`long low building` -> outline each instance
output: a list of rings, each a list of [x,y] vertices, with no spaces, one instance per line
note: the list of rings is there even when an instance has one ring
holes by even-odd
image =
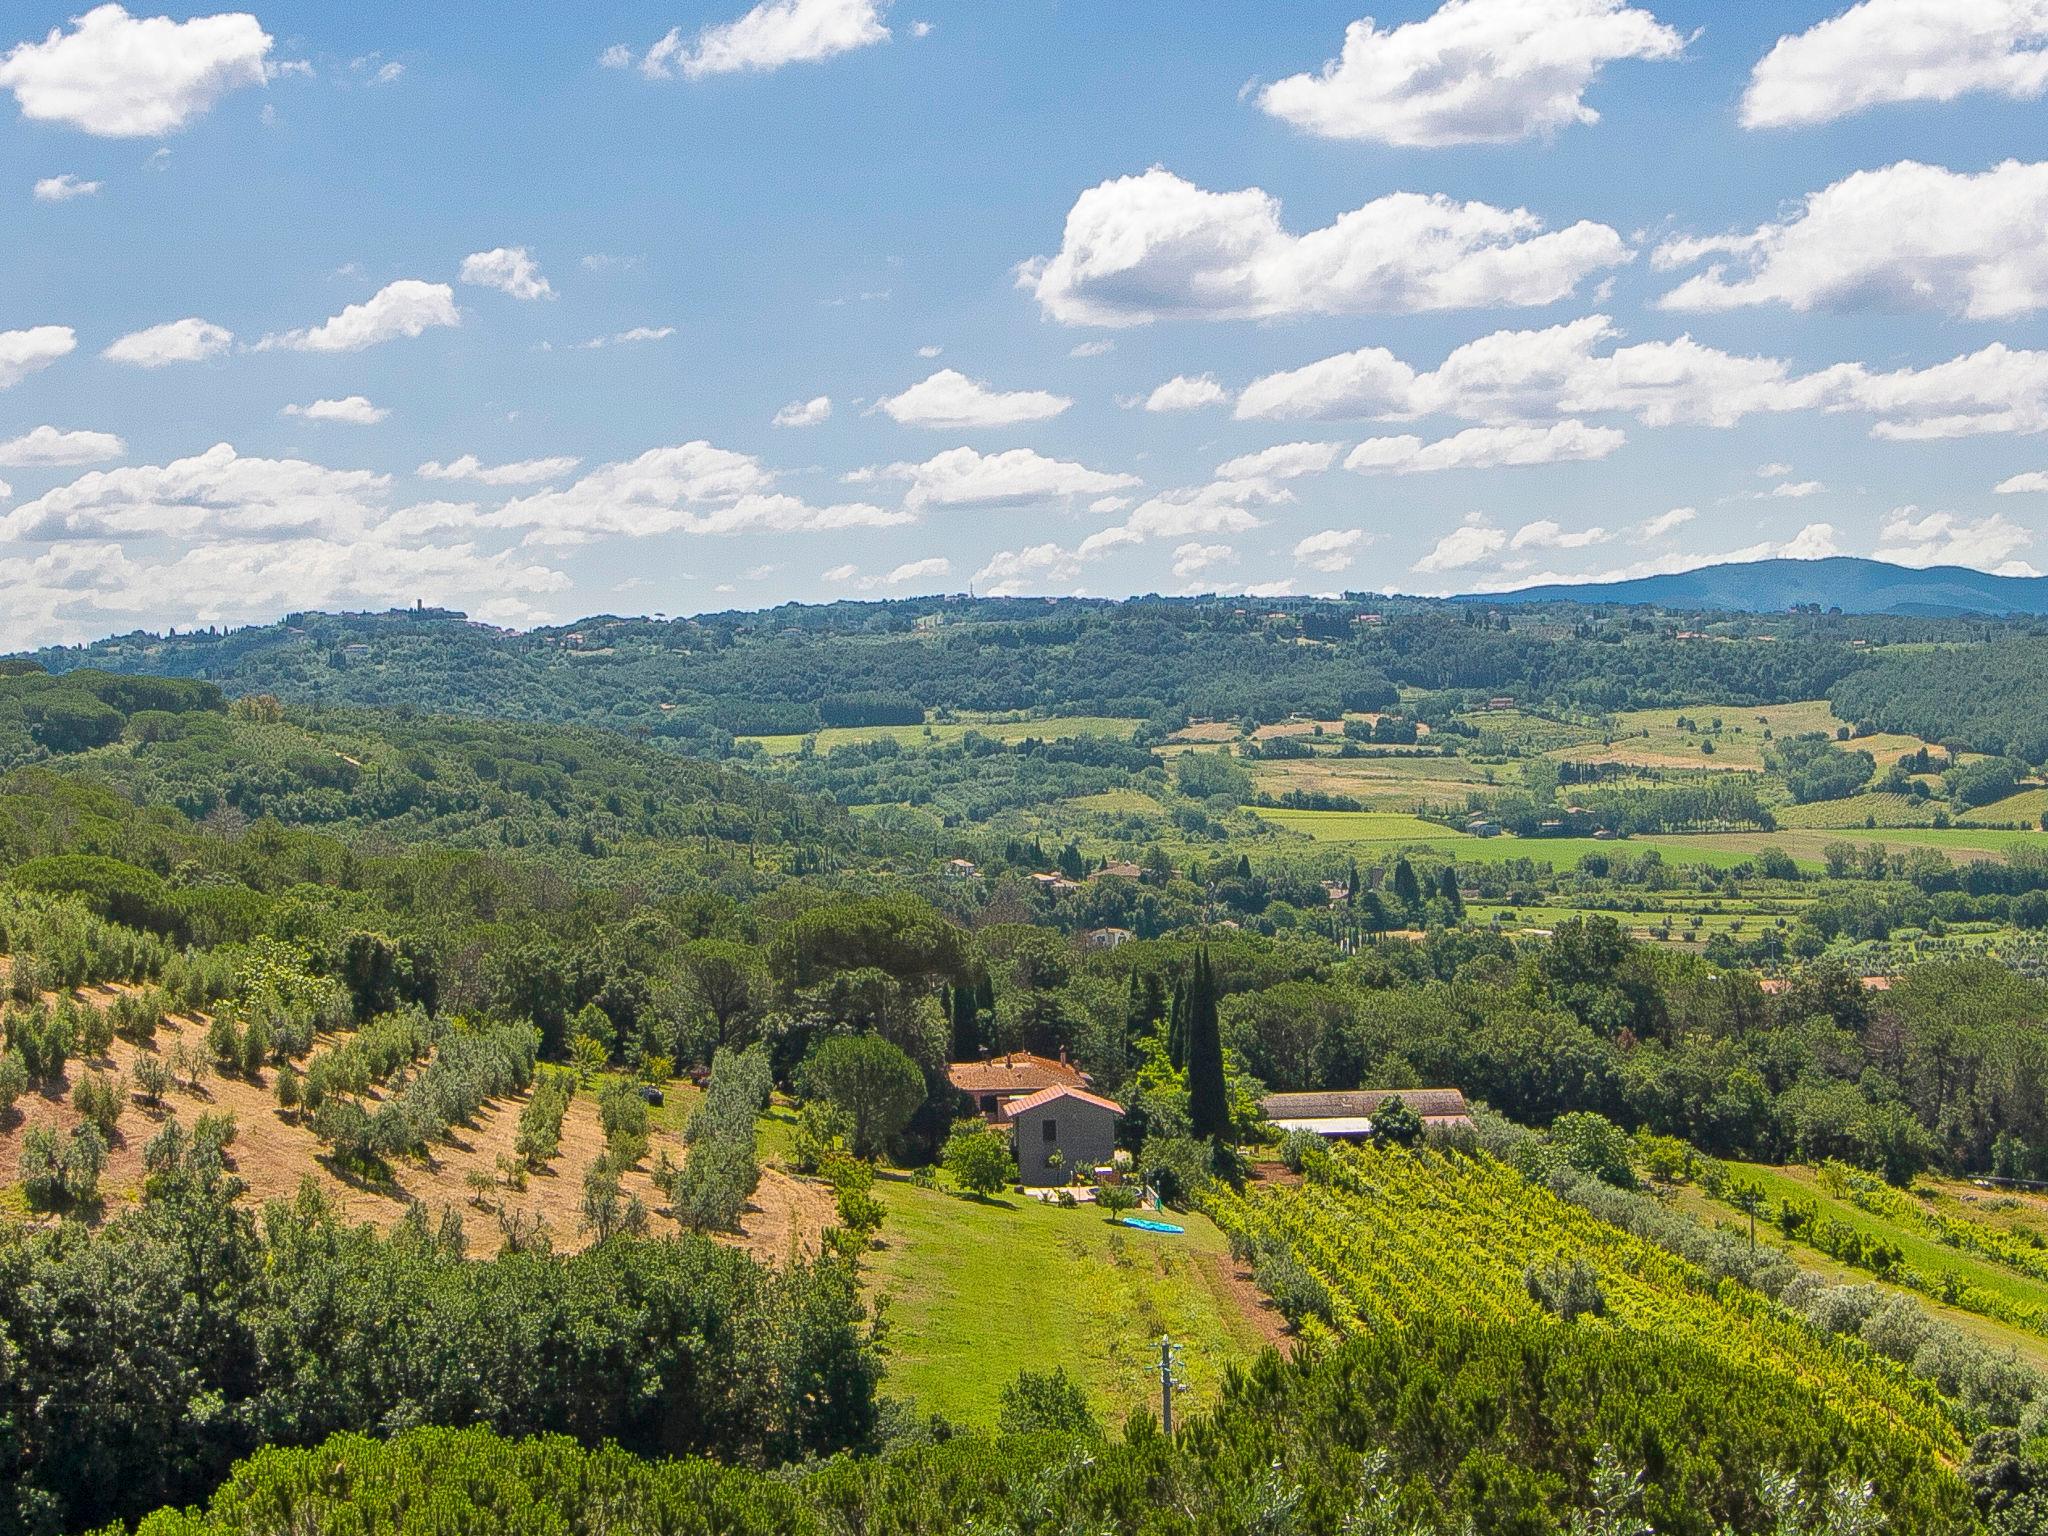
[[[1346,1091],[1271,1094],[1261,1100],[1261,1109],[1272,1126],[1283,1132],[1301,1130],[1333,1139],[1366,1139],[1373,1134],[1373,1117],[1388,1100],[1398,1098],[1423,1121],[1425,1129],[1471,1129],[1474,1123],[1462,1092],[1456,1089],[1361,1089]]]

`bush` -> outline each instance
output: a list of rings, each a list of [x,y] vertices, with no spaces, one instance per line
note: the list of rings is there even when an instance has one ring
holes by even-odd
[[[1101,1185],[1096,1192],[1096,1204],[1105,1211],[1111,1220],[1116,1220],[1126,1213],[1137,1208],[1140,1199],[1138,1191],[1127,1183]]]
[[[1605,1316],[1606,1301],[1597,1271],[1582,1259],[1564,1260],[1560,1258],[1529,1266],[1524,1273],[1524,1286],[1532,1299],[1562,1320],[1571,1321],[1583,1316]]]
[[[133,1072],[136,1089],[143,1102],[153,1107],[161,1106],[174,1083],[174,1076],[168,1064],[160,1056],[148,1052],[137,1059]]]
[[[1154,1136],[1145,1142],[1139,1164],[1143,1183],[1155,1191],[1163,1203],[1178,1208],[1186,1208],[1213,1176],[1213,1157],[1209,1144],[1188,1136]]]
[[[29,1075],[19,1053],[11,1049],[0,1054],[0,1118],[7,1116],[18,1099],[28,1091]]]
[[[125,1093],[122,1078],[101,1073],[93,1073],[81,1077],[74,1087],[72,1098],[73,1107],[83,1119],[96,1127],[103,1138],[111,1139],[125,1105]]]
[[[969,1194],[987,1196],[1008,1185],[1015,1178],[1016,1168],[1008,1136],[978,1120],[960,1122],[955,1126],[942,1151],[941,1162],[956,1186]]]
[[[1025,1369],[1000,1390],[997,1429],[1004,1435],[1051,1433],[1095,1439],[1101,1437],[1102,1429],[1079,1386],[1073,1382],[1060,1367],[1039,1374]]]
[[[1311,1317],[1327,1324],[1334,1317],[1334,1304],[1327,1286],[1290,1251],[1283,1248],[1272,1248],[1258,1255],[1253,1268],[1256,1282],[1272,1299],[1290,1325],[1298,1328]]]
[[[573,1073],[557,1068],[542,1069],[534,1084],[531,1096],[520,1114],[514,1150],[528,1169],[539,1171],[559,1154],[562,1126],[576,1081]]]

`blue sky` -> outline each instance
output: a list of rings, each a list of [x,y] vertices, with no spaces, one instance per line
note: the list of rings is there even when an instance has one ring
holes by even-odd
[[[1732,6],[1695,0],[1517,0],[1256,6],[1197,0],[779,0],[537,8],[268,4],[251,13],[79,6],[12,5],[0,41],[0,207],[0,645],[424,600],[507,624],[914,592],[1453,591],[1678,567],[1728,555],[1857,553],[2028,573],[2048,563],[2048,165],[2041,165],[2048,8],[2041,0],[1896,0]]]

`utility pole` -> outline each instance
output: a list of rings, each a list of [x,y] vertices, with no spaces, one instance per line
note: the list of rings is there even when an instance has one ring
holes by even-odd
[[[1160,1360],[1155,1369],[1161,1377],[1162,1407],[1161,1419],[1164,1434],[1170,1440],[1173,1435],[1173,1400],[1175,1393],[1189,1391],[1188,1384],[1175,1373],[1183,1346],[1173,1344],[1169,1335],[1162,1334],[1159,1342]]]

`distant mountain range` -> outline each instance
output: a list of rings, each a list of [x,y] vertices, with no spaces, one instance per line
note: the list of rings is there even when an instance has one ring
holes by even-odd
[[[1646,605],[1675,610],[1771,612],[1808,604],[1853,613],[1936,617],[1971,613],[2048,615],[2048,577],[1999,576],[1963,567],[1907,568],[1869,559],[1836,557],[1812,560],[1778,559],[1708,566],[1685,572],[1603,583],[1546,585],[1507,592],[1460,595],[1459,602],[1567,602],[1586,605]]]

